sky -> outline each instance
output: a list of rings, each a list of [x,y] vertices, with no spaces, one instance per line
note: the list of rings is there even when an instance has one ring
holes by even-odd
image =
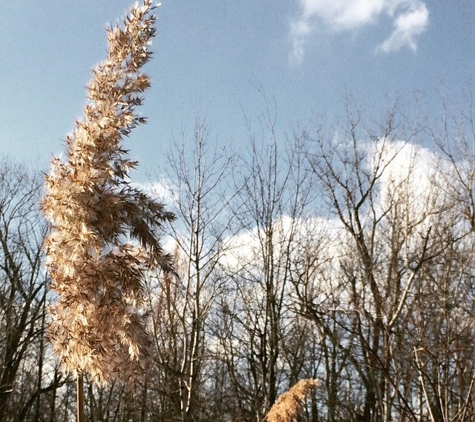
[[[321,114],[331,120],[340,115],[347,93],[376,114],[387,106],[388,100],[401,97],[410,100],[417,94],[422,96],[430,113],[436,113],[439,94],[444,90],[456,101],[462,100],[463,92],[474,91],[471,82],[475,76],[475,0],[243,0],[239,1],[219,0],[163,0],[157,11],[157,34],[152,47],[155,56],[145,69],[152,79],[152,88],[147,92],[141,113],[149,119],[149,124],[134,131],[126,145],[132,157],[141,163],[139,178],[148,173],[159,173],[172,140],[184,130],[191,135],[196,112],[205,117],[214,141],[240,146],[246,143],[246,121],[257,122],[266,109],[266,100],[275,115],[279,134],[290,133],[297,126],[311,126]],[[7,156],[46,168],[52,156],[60,154],[64,148],[63,140],[73,128],[75,119],[80,118],[91,69],[105,57],[107,47],[105,27],[122,19],[132,2],[125,0],[1,0],[0,36],[0,151]]]

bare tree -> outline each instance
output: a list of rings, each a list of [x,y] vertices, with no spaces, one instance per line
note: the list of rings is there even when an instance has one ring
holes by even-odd
[[[452,298],[454,288],[469,295],[468,284],[459,277],[455,281],[453,272],[445,280],[440,268],[467,268],[466,252],[455,258],[465,247],[461,220],[445,188],[434,182],[441,179],[442,166],[434,154],[411,143],[414,130],[407,137],[398,111],[394,107],[381,125],[366,125],[359,113],[348,112],[348,125],[343,132],[327,137],[316,134],[315,148],[308,157],[324,194],[322,198],[328,208],[326,219],[328,241],[317,243],[302,254],[294,275],[298,276],[294,282],[305,315],[317,325],[320,335],[325,366],[326,413],[330,420],[363,420],[367,421],[416,420],[429,408],[434,412],[435,390],[428,394],[430,375],[423,368],[434,366],[427,358],[440,348],[445,349],[446,367],[467,367],[444,344],[436,328],[446,325],[439,317],[435,325],[427,325],[435,308],[440,312],[435,300],[424,302],[451,279],[447,291]],[[465,337],[463,331],[471,332],[471,321],[461,331],[454,329],[457,325],[455,315],[463,310],[459,308],[445,319],[453,331],[448,337],[458,342]],[[431,384],[439,391],[447,391],[445,382]],[[457,376],[457,371],[451,370],[444,376],[447,380]],[[470,381],[464,383],[463,398],[469,393]],[[456,405],[451,417],[462,414],[461,407]],[[427,340],[432,346],[421,347]],[[452,395],[451,405],[456,402]]]
[[[206,372],[214,339],[207,337],[207,318],[217,296],[222,290],[222,282],[216,267],[223,252],[223,241],[230,232],[229,205],[235,194],[229,192],[228,183],[233,170],[234,160],[232,153],[212,145],[206,119],[197,115],[191,140],[183,130],[180,140],[174,142],[167,158],[166,175],[170,195],[173,199],[177,221],[171,229],[171,236],[176,246],[176,278],[162,277],[155,289],[158,299],[155,305],[156,355],[160,368],[165,370],[174,387],[170,397],[177,408],[175,418],[180,414],[180,421],[209,420],[209,402],[205,401],[206,382],[209,376]]]
[[[262,142],[257,140],[250,127],[250,158],[244,160],[240,170],[241,178],[236,177],[236,185],[241,187],[238,195],[240,202],[234,209],[236,223],[240,233],[232,239],[222,266],[228,280],[227,295],[222,299],[216,324],[216,336],[220,339],[221,358],[226,366],[227,386],[231,398],[227,399],[228,413],[233,420],[260,420],[275,402],[280,391],[298,378],[302,367],[302,340],[296,345],[284,344],[285,340],[302,336],[305,328],[295,321],[289,298],[291,262],[294,258],[294,245],[298,237],[300,221],[308,206],[312,192],[309,188],[308,172],[304,169],[304,145],[298,142],[303,139],[298,136],[288,149],[287,154],[279,152],[279,143],[275,128],[275,119],[269,112],[264,115],[265,124]],[[293,368],[292,380],[283,368]]]
[[[44,406],[44,399],[47,393],[57,389],[61,381],[57,378],[46,383],[42,362],[47,359],[43,337],[44,313],[46,301],[46,286],[47,280],[42,270],[43,258],[42,245],[47,229],[46,225],[39,212],[38,202],[41,192],[41,180],[39,173],[29,169],[25,166],[2,157],[0,164],[0,350],[0,421],[31,420]]]
[[[444,193],[447,200],[444,215],[435,226],[440,243],[447,245],[444,254],[424,272],[426,287],[419,295],[417,305],[417,316],[420,341],[414,349],[420,399],[422,409],[429,421],[468,421],[474,418],[475,370],[470,354],[474,346],[475,323],[473,270],[475,261],[474,223],[475,167],[475,157],[473,100],[473,96],[467,100],[468,107],[459,108],[448,104],[446,100],[442,100],[442,117],[436,121],[425,118],[424,132],[440,154],[434,188]]]

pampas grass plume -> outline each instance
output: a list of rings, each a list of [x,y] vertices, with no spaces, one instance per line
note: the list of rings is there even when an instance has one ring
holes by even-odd
[[[58,299],[49,309],[50,315],[49,337],[65,371],[77,375],[87,372],[91,381],[103,386],[111,379],[131,383],[141,378],[148,364],[150,340],[147,328],[148,321],[144,306],[144,274],[157,269],[171,271],[171,257],[162,250],[159,228],[175,218],[161,204],[131,184],[128,174],[138,163],[129,159],[121,139],[146,120],[135,111],[141,105],[143,93],[151,85],[148,76],[141,70],[151,56],[149,48],[155,33],[155,17],[152,13],[157,6],[150,0],[143,0],[142,4],[133,6],[123,25],[118,24],[108,30],[109,48],[107,58],[94,69],[92,78],[87,87],[88,101],[84,109],[84,118],[76,122],[75,129],[67,138],[65,159],[53,159],[50,174],[46,176],[45,191],[42,208],[51,225],[51,232],[45,243],[47,258],[46,266],[51,276],[50,288]]]
[[[281,395],[272,407],[264,420],[268,422],[296,422],[299,414],[301,413],[305,401],[310,394],[320,383],[314,379],[303,379],[296,384],[286,392]]]

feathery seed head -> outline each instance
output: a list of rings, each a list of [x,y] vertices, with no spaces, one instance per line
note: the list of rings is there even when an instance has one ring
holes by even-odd
[[[67,371],[75,373],[85,371],[100,385],[112,378],[128,382],[137,378],[147,364],[149,342],[146,326],[146,315],[143,311],[143,287],[142,278],[145,271],[159,267],[171,270],[171,260],[163,251],[155,229],[174,218],[162,205],[130,185],[127,172],[137,164],[126,157],[127,151],[121,147],[121,138],[146,120],[136,113],[135,108],[143,102],[141,95],[150,85],[149,77],[140,70],[150,57],[149,45],[155,32],[152,0],[144,0],[142,4],[134,6],[122,25],[108,30],[109,49],[106,60],[98,65],[87,88],[89,102],[84,107],[84,120],[76,122],[75,129],[66,139],[66,160],[53,159],[50,172],[45,181],[45,195],[41,206],[51,225],[51,233],[45,243],[47,265],[52,277],[51,287],[58,295],[59,299],[50,309],[51,316],[50,335],[54,348]]]
[[[311,393],[320,383],[314,379],[303,379],[296,384],[286,392],[281,395],[266,416],[265,420],[269,422],[297,422],[298,416],[301,412],[305,401]]]

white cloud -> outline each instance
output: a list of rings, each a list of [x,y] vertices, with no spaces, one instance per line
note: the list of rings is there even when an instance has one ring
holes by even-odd
[[[291,22],[290,27],[290,32],[292,40],[292,50],[291,61],[294,63],[299,63],[303,60],[305,42],[307,37],[310,33],[311,29],[308,23],[303,20]]]
[[[380,45],[379,50],[386,52],[397,50],[406,45],[414,51],[418,48],[415,39],[418,36],[426,29],[429,19],[429,14],[428,10],[424,4],[420,4],[415,8],[404,13],[397,17],[394,23],[394,29],[389,38]]]
[[[386,16],[393,20],[393,33],[377,48],[386,53],[407,46],[415,51],[417,46],[416,39],[426,28],[429,20],[429,13],[427,8],[421,0],[300,0],[300,13],[298,17],[290,22],[290,36],[292,43],[291,61],[299,63],[303,58],[305,45],[311,32],[317,28],[333,32],[353,31],[378,22],[382,16]]]
[[[392,246],[387,235],[388,226],[394,223],[394,218],[403,218],[404,223],[412,228],[405,233],[407,237],[406,252],[409,256],[412,252],[411,248],[419,247],[423,235],[440,220],[440,214],[437,210],[444,209],[445,190],[434,188],[434,180],[441,168],[449,172],[451,164],[442,160],[436,153],[418,145],[402,141],[386,141],[382,140],[376,144],[363,142],[360,147],[368,153],[365,171],[376,172],[375,165],[383,172],[372,194],[373,202],[366,217],[371,220],[369,227],[376,223],[374,234],[375,247],[380,254]],[[338,288],[338,272],[342,269],[345,259],[354,252],[354,245],[351,234],[339,219],[331,214],[327,216],[314,216],[294,220],[286,215],[273,222],[273,252],[277,257],[292,250],[292,265],[298,266],[307,253],[311,253],[319,272],[318,281],[312,287],[321,293],[327,293]],[[248,275],[259,274],[263,267],[262,234],[256,227],[225,239],[219,262],[224,269],[236,274]],[[249,294],[259,295],[258,285],[253,284]],[[341,304],[345,302],[347,296],[339,290]],[[291,235],[292,248],[287,247]],[[366,289],[360,284],[359,289]],[[311,290],[312,280],[308,286]]]
[[[163,177],[160,181],[156,181],[147,183],[143,183],[133,182],[132,185],[137,188],[149,195],[155,200],[165,203],[169,207],[175,205],[179,199],[178,195],[173,191],[172,185],[171,181],[164,178]]]
[[[371,22],[384,9],[385,0],[301,0],[301,5],[303,9],[303,18],[311,20],[314,17],[319,17],[325,25],[334,30],[347,30],[357,28]]]

